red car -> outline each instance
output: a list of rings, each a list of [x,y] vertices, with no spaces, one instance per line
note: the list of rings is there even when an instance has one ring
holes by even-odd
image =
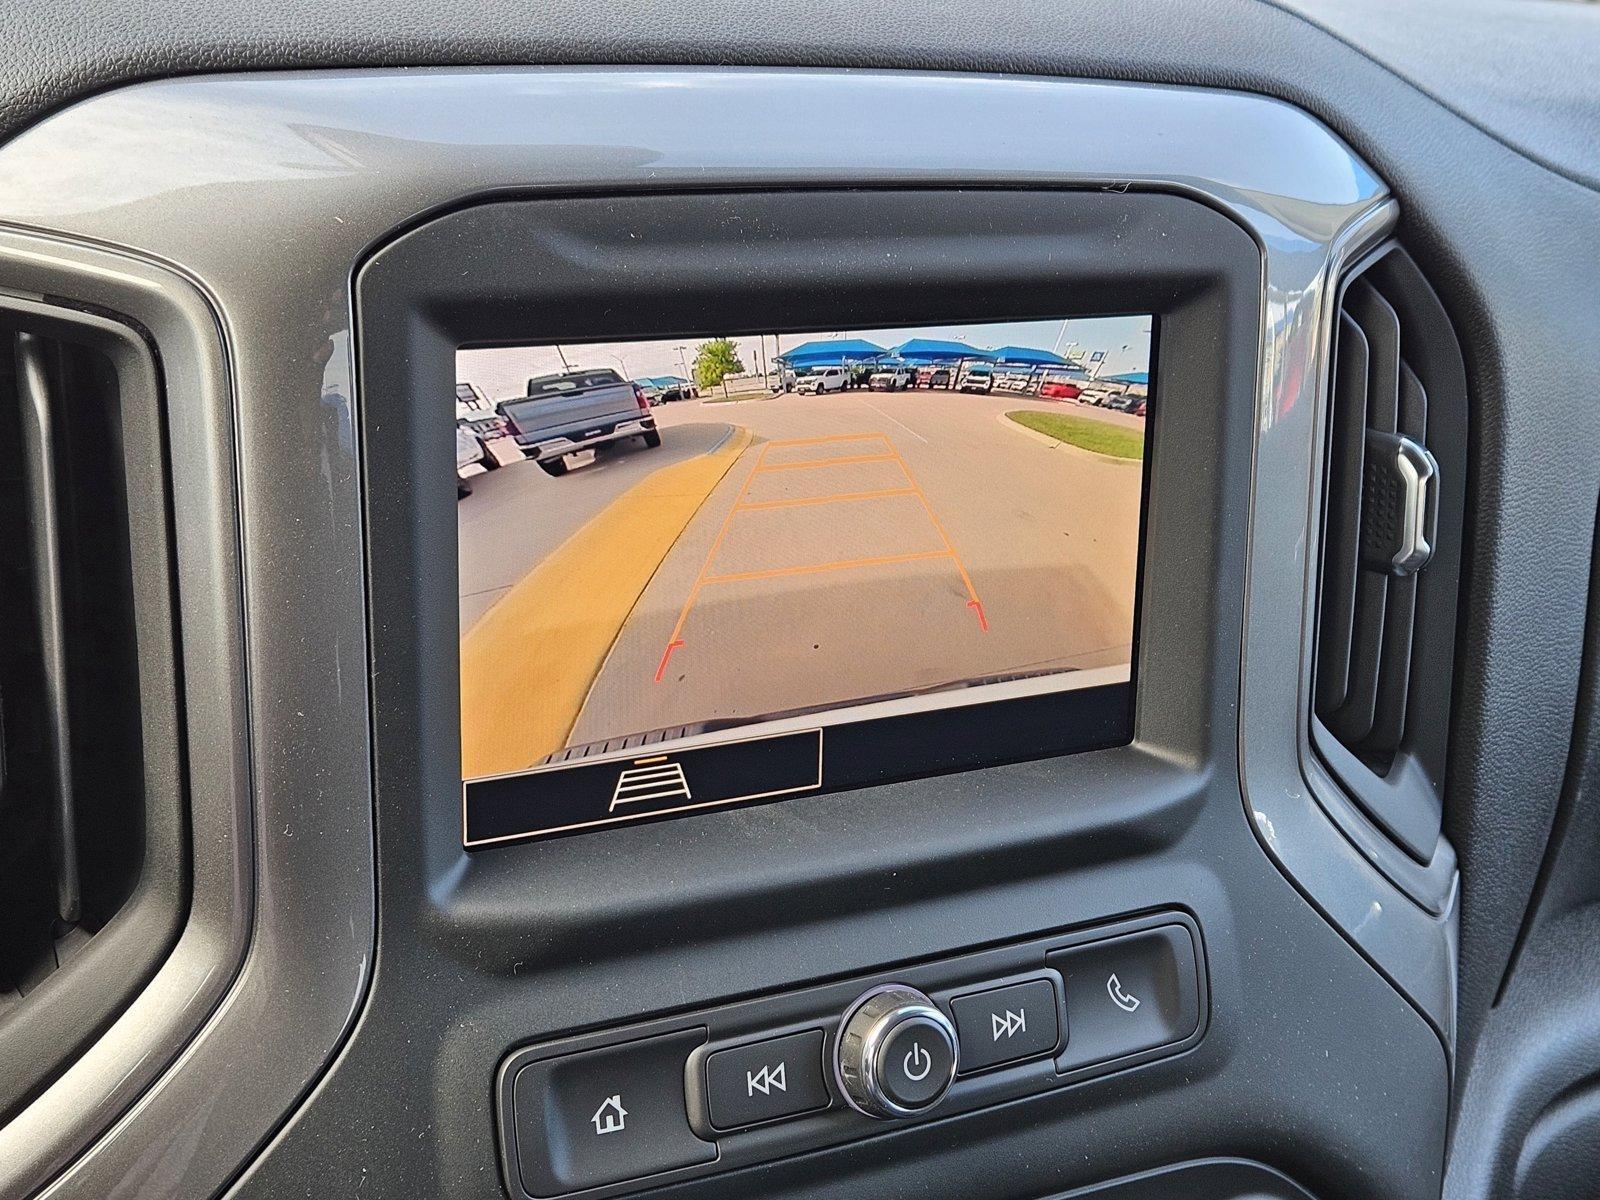
[[[1073,400],[1080,398],[1080,390],[1076,385],[1062,381],[1045,381],[1039,387],[1038,392],[1039,398],[1050,399]]]

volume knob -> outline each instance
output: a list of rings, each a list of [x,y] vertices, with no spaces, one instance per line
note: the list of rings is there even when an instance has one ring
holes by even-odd
[[[959,1054],[957,1034],[951,1022],[926,995],[906,985],[889,984],[864,993],[845,1014],[835,1045],[835,1076],[848,1104],[866,1115],[883,1118],[911,1116],[934,1107],[949,1089],[957,1070]]]

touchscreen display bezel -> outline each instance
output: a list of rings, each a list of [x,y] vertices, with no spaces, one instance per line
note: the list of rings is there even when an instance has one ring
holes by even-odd
[[[1238,547],[1250,478],[1253,386],[1259,366],[1261,247],[1231,219],[1181,196],[1024,188],[639,190],[626,194],[495,197],[428,219],[375,250],[355,280],[365,532],[368,540],[373,727],[383,749],[372,765],[379,804],[413,833],[386,848],[457,894],[532,905],[521,884],[530,863],[547,875],[555,892],[581,905],[584,880],[625,854],[633,872],[618,887],[658,904],[664,887],[690,897],[744,886],[764,869],[748,858],[752,841],[806,857],[817,895],[831,892],[868,846],[928,866],[961,843],[1050,858],[1057,838],[1111,811],[1149,813],[1179,795],[1159,781],[1212,753],[1214,705],[1237,701]],[[1131,743],[1090,753],[1040,756],[1012,766],[966,773],[942,752],[919,780],[614,828],[604,836],[511,841],[463,855],[457,517],[447,460],[452,439],[437,410],[456,383],[456,354],[463,345],[513,345],[537,330],[551,343],[675,336],[666,318],[689,311],[700,328],[869,328],[889,313],[902,322],[1003,321],[1047,311],[1063,317],[1149,313],[1156,319],[1151,368],[1159,393],[1146,469]]]

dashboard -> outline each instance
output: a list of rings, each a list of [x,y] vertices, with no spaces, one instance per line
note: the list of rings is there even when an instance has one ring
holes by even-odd
[[[1575,77],[1537,87],[1539,118],[1461,87],[1484,60],[1412,48],[1366,5],[1144,4],[1056,14],[1026,4],[960,20],[910,4],[872,20],[818,6],[693,20],[688,12],[407,15],[386,35],[338,13],[322,41],[286,9],[172,37],[169,12],[142,18],[96,88],[70,74],[91,43],[20,59],[0,150],[0,335],[7,361],[0,605],[21,636],[0,662],[4,716],[0,1196],[774,1197],[1582,1197],[1596,1141],[1593,814],[1591,573],[1600,472],[1594,461],[1596,162],[1574,130],[1598,105]],[[1558,59],[1600,39],[1586,8],[1533,2]],[[172,48],[164,70],[136,67],[142,37]]]

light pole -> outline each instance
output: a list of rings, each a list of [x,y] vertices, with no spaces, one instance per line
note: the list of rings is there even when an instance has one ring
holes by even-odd
[[[683,372],[683,377],[686,385],[697,387],[692,376],[690,375],[685,356],[685,351],[689,348],[684,345],[680,345],[674,348],[680,357],[680,366]]]

